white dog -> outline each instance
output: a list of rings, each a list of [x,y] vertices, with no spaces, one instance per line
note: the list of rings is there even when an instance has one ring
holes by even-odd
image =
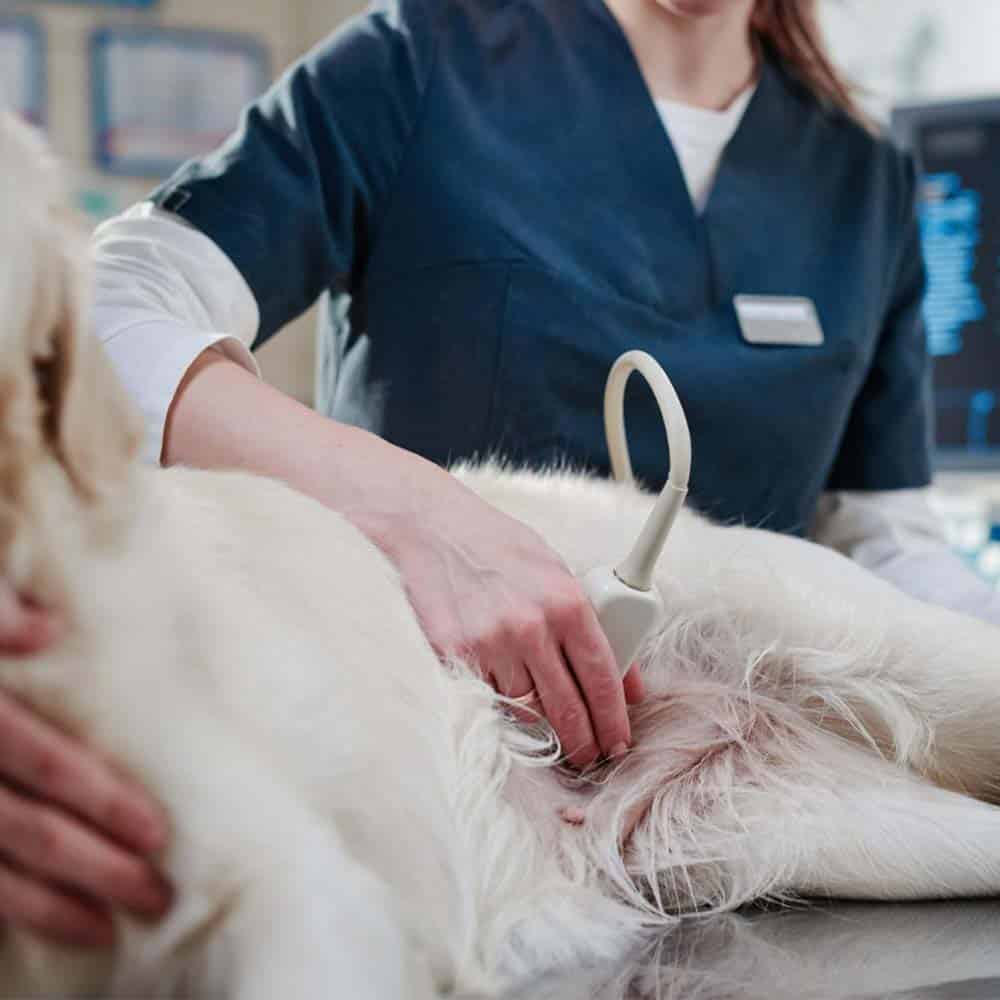
[[[430,997],[455,989],[492,993],[524,975],[619,953],[642,930],[687,911],[726,910],[758,897],[818,894],[886,899],[971,896],[1000,892],[1000,811],[989,804],[1000,768],[1000,633],[991,627],[914,602],[829,551],[766,532],[719,527],[686,513],[674,529],[657,578],[670,612],[642,661],[650,698],[632,713],[636,747],[623,761],[580,779],[557,767],[548,731],[513,724],[491,690],[460,665],[444,671],[423,636],[392,565],[346,521],[277,483],[241,474],[149,470],[135,464],[136,421],[93,339],[83,334],[82,250],[61,210],[54,173],[33,135],[9,120],[0,122],[0,304],[0,556],[19,587],[62,609],[71,627],[65,639],[43,657],[0,662],[0,681],[49,716],[111,753],[159,797],[171,817],[174,836],[164,863],[179,895],[169,919],[153,929],[123,921],[115,954],[82,959],[24,939],[11,939],[0,972],[3,995],[220,996],[245,1000]],[[537,475],[487,467],[457,471],[482,497],[537,529],[577,572],[616,561],[639,531],[652,500],[636,490],[567,474]],[[583,825],[562,822],[566,806],[583,811]]]

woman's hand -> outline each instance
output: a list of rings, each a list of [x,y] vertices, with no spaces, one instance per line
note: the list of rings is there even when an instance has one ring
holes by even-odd
[[[582,587],[548,545],[528,527],[490,507],[450,477],[427,477],[429,492],[395,491],[390,512],[373,513],[371,507],[351,519],[395,561],[428,638],[439,655],[457,654],[473,662],[498,691],[542,712],[553,726],[570,761],[580,766],[592,763],[599,755],[620,756],[631,741],[626,701],[639,701],[643,693],[638,671],[632,670],[623,686],[611,649]]]
[[[162,916],[170,902],[170,892],[147,858],[165,846],[166,820],[147,796],[93,753],[36,717],[34,713],[10,696],[0,692],[0,918],[55,942],[73,946],[105,946],[113,940],[112,907],[121,907],[144,919]],[[0,580],[0,656],[9,657],[37,652],[56,639],[59,627],[51,616],[22,600],[6,582]],[[23,669],[32,670],[31,661],[25,658]]]

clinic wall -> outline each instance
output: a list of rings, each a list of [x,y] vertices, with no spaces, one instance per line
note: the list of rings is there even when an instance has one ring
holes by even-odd
[[[369,5],[363,0],[301,0],[301,26],[303,37],[308,42],[317,41],[325,37],[347,18],[361,12]]]
[[[272,73],[278,74],[285,66],[362,5],[354,0],[163,0],[150,11],[131,11],[109,4],[42,2],[38,0],[0,0],[0,12],[26,13],[38,18],[44,25],[47,41],[48,69],[48,124],[50,140],[70,170],[70,180],[76,191],[104,206],[104,214],[122,209],[144,196],[158,179],[117,179],[101,174],[93,165],[88,49],[89,34],[97,26],[119,24],[144,24],[243,32],[258,37],[269,50]],[[266,378],[305,402],[311,402],[313,392],[315,318],[311,313],[290,326],[257,354]]]

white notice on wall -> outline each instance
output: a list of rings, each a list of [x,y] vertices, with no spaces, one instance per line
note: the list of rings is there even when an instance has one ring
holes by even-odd
[[[94,46],[97,143],[99,159],[105,168],[118,173],[152,175],[167,173],[186,159],[209,152],[235,128],[243,108],[263,91],[268,79],[267,60],[263,48],[253,41],[218,34],[140,29],[120,29],[101,32]]]

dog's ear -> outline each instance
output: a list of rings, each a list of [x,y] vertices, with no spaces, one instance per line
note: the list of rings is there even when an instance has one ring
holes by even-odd
[[[123,481],[141,443],[141,424],[98,341],[87,328],[89,314],[85,275],[86,245],[68,214],[54,209],[48,259],[36,277],[35,337],[34,374],[41,408],[45,441],[67,472],[78,492],[87,500],[100,499]]]
[[[46,451],[62,464],[79,495],[96,500],[124,478],[140,441],[140,423],[94,336],[87,330],[89,277],[87,240],[83,225],[67,210],[60,170],[41,135],[12,116],[0,111],[0,326],[0,503],[9,511],[19,511],[29,501],[23,492],[40,451]]]

